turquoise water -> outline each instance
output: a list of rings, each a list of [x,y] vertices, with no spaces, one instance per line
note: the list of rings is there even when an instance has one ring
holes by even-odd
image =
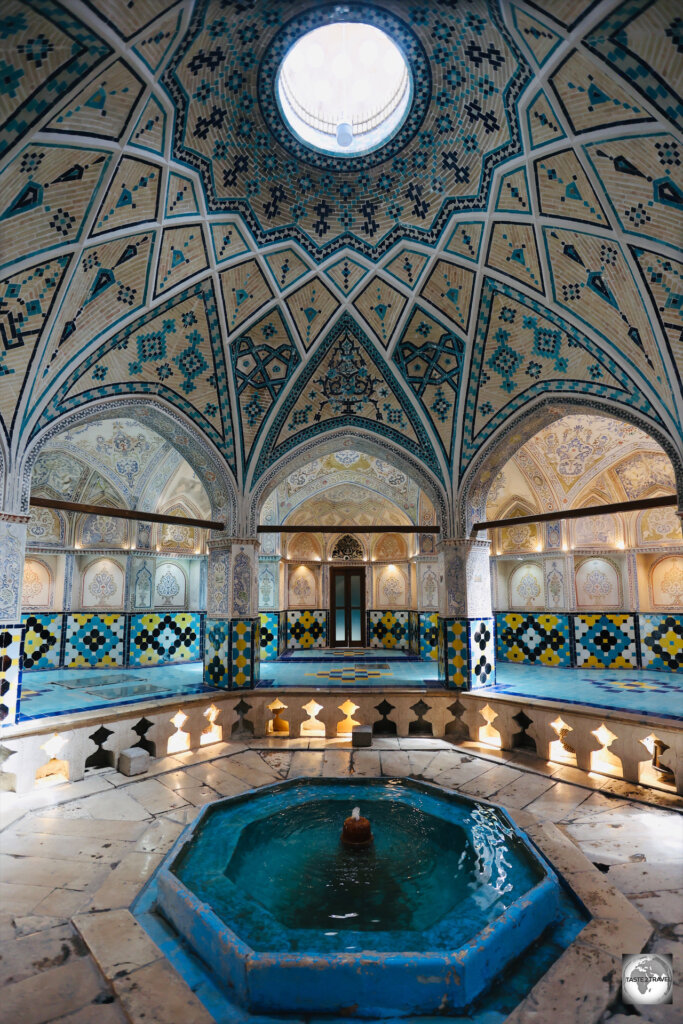
[[[385,781],[361,783],[298,785],[283,793],[266,793],[241,804],[227,804],[205,819],[173,869],[182,882],[213,909],[250,947],[259,951],[341,952],[411,950],[417,952],[458,949],[545,877],[545,871],[497,809],[478,804],[453,801]],[[347,850],[340,842],[342,823],[356,804],[371,821],[374,844],[363,850]]]

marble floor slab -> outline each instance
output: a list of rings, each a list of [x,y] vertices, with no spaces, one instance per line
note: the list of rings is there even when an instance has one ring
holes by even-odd
[[[367,750],[352,750],[348,744],[317,739],[307,750],[286,740],[225,743],[191,753],[185,760],[160,758],[143,779],[118,778],[112,786],[113,769],[90,773],[85,786],[68,784],[51,794],[49,805],[5,793],[11,811],[0,834],[0,934],[2,938],[0,1019],[33,1024],[207,1024],[214,1019],[200,999],[130,916],[130,906],[202,803],[285,778],[326,775],[334,777],[414,775],[452,790],[507,806],[520,824],[531,823],[530,832],[556,822],[557,862],[571,873],[579,849],[599,868],[599,876],[609,881],[604,914],[615,913],[609,937],[604,929],[586,933],[584,949],[610,942],[614,957],[602,953],[585,962],[566,961],[565,967],[580,992],[588,977],[617,963],[622,945],[647,940],[649,948],[667,949],[681,962],[683,939],[680,881],[683,870],[683,800],[668,794],[668,806],[658,806],[653,791],[632,786],[627,796],[616,787],[593,788],[593,780],[581,772],[545,774],[542,762],[478,749],[476,745],[412,738],[407,745],[388,737]],[[652,1024],[677,1024],[677,1006],[667,1015],[661,1007]],[[581,1016],[567,1017],[558,1000],[556,1024],[566,1019],[582,1024]],[[653,938],[646,939],[635,910],[642,911]],[[592,875],[586,870],[576,884],[591,891]],[[632,924],[622,912],[624,895],[633,911]],[[547,985],[558,984],[559,967],[546,978]]]

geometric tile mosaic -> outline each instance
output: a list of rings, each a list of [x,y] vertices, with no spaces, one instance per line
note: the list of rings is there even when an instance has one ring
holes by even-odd
[[[260,658],[260,645],[259,641],[260,627],[259,618],[248,620],[230,619],[230,653],[229,668],[231,673],[230,688],[253,688],[259,680]]]
[[[157,72],[168,55],[179,30],[184,13],[174,4],[169,13],[164,17],[154,22],[152,28],[141,36],[134,46],[134,50],[153,72]],[[128,22],[129,4],[118,14],[123,13],[127,23],[121,30],[122,34],[126,31],[134,33],[139,30]],[[152,7],[156,17],[164,7],[173,5],[173,0]]]
[[[307,263],[291,247],[266,255],[265,259],[274,277],[279,291],[284,291],[302,277],[310,269]]]
[[[200,643],[200,616],[196,613],[149,613],[141,615],[133,615],[130,620],[129,665],[147,665],[198,660],[201,656]]]
[[[556,141],[567,137],[545,93],[540,89],[527,108],[527,121],[532,149],[536,149],[552,141]]]
[[[166,396],[204,430],[231,465],[234,458],[229,395],[222,343],[211,282],[204,281],[188,288],[119,332],[77,366],[47,407],[43,416],[43,423],[66,410],[109,394],[158,394]]]
[[[426,613],[419,613],[419,626],[420,648],[419,652],[423,660],[438,660],[438,619],[439,617],[437,612],[430,612]]]
[[[478,261],[483,233],[483,223],[474,221],[458,222],[453,230],[445,247],[445,251],[462,257],[475,263]]]
[[[0,722],[9,725],[15,722],[19,706],[21,679],[21,666],[22,628],[21,624],[0,625]]]
[[[489,247],[486,260],[487,265],[522,282],[522,283],[542,294],[544,290],[535,233],[533,225],[514,222],[508,223],[495,223],[489,239]]]
[[[472,303],[471,298],[475,274],[471,271],[445,260],[438,260],[419,295],[434,306],[465,331],[468,327]]]
[[[614,138],[601,142],[587,144],[584,148],[590,162],[600,181],[617,220],[623,230],[677,248],[680,244],[680,231],[679,218],[673,214],[676,210],[680,211],[683,193],[683,162],[680,145],[676,136],[664,133]]]
[[[577,392],[611,398],[613,402],[635,408],[656,421],[658,417],[645,396],[626,374],[602,348],[534,300],[525,297],[502,284],[485,278],[480,306],[480,318],[470,378],[462,451],[462,470],[471,459],[487,436],[530,397],[545,392]]]
[[[127,127],[133,110],[145,87],[137,74],[121,60],[114,62],[71,99],[52,119],[45,127],[44,131],[98,136],[116,141],[122,136]]]
[[[616,241],[609,242],[583,231],[556,228],[544,230],[544,239],[553,269],[552,284],[554,301],[585,323],[593,332],[597,332],[610,341],[650,380],[662,381],[664,371],[652,327],[632,274],[621,249]]]
[[[548,613],[524,613],[506,612],[496,614],[497,654],[499,658],[518,663],[533,664],[542,664],[549,667],[569,667],[571,663],[571,654],[568,615]]]
[[[155,240],[155,232],[145,232],[88,247],[82,251],[51,331],[51,342],[44,360],[44,374],[50,379],[45,383],[51,383],[54,374],[67,359],[72,359],[101,334],[143,306],[147,298],[147,286]]]
[[[85,0],[88,6],[108,22],[124,40],[128,40],[143,29],[147,28],[169,8],[174,5],[174,0],[129,0],[123,5],[114,4],[108,5],[103,9],[99,0]],[[158,69],[159,52],[166,49],[173,37],[167,28],[173,23],[173,19],[179,20],[180,16],[177,11],[172,11],[168,18],[160,23],[156,23],[153,38],[154,46],[149,45],[149,50],[145,49],[146,43],[145,37],[135,45],[145,54],[151,70]]]
[[[132,147],[142,149],[160,155],[164,154],[166,123],[166,113],[153,95],[148,101],[131,135],[129,143]]]
[[[349,295],[367,274],[369,270],[355,260],[349,257],[344,257],[328,265],[325,272],[333,282],[345,295]]]
[[[44,325],[50,314],[63,277],[70,260],[70,256],[58,256],[47,262],[33,266],[0,282],[0,417],[9,439],[17,406],[22,395],[25,378],[30,368],[36,347],[40,341]]]
[[[550,82],[559,104],[576,134],[611,125],[653,120],[626,88],[618,85],[615,80],[594,61],[574,49],[551,76]]]
[[[62,613],[26,615],[21,617],[25,627],[24,642],[24,650],[23,669],[28,670],[45,669],[50,668],[55,669],[60,667],[60,648],[62,636]]]
[[[578,667],[591,668],[638,668],[635,629],[635,618],[633,614],[585,614],[579,613],[574,616],[576,663]]]
[[[389,346],[395,327],[406,305],[406,299],[401,293],[382,280],[379,276],[375,276],[354,301],[354,306],[367,322],[382,342],[385,348]]]
[[[264,305],[273,298],[273,294],[255,259],[250,259],[222,272],[220,276],[227,326],[230,334]]]
[[[493,685],[495,680],[494,619],[483,619],[445,618],[439,617],[439,679],[448,687],[467,691]]]
[[[300,361],[299,353],[279,310],[275,308],[251,326],[248,332],[233,340],[230,347],[235,390],[238,398],[240,412],[239,419],[245,467],[248,463],[251,452],[269,412]]]
[[[247,252],[249,248],[237,226],[231,221],[211,222],[211,233],[217,262],[220,263]]]
[[[111,158],[110,154],[92,148],[42,145],[38,148],[30,146],[21,151],[4,171],[0,185],[0,220],[3,240],[0,252],[0,266],[10,265],[36,251],[43,252],[79,240],[83,225]]]
[[[229,685],[228,672],[230,632],[230,620],[214,620],[207,617],[205,627],[204,678],[205,685],[228,689]]]
[[[496,212],[509,212],[518,213],[529,212],[530,206],[526,169],[523,167],[515,171],[502,175],[496,205]]]
[[[261,661],[272,660],[278,657],[278,638],[279,616],[278,612],[260,612],[260,637]]]
[[[157,279],[154,298],[204,269],[208,266],[208,257],[201,224],[193,224],[175,228],[165,229],[163,234],[157,272]]]
[[[112,52],[111,47],[78,20],[74,14],[51,0],[41,0],[40,4],[5,5],[3,24],[3,115],[0,124],[0,155],[4,153],[76,83],[91,72],[97,64]],[[41,45],[42,40],[49,41],[49,46]]]
[[[407,286],[411,288],[416,286],[428,261],[428,257],[422,253],[403,246],[394,257],[384,267],[385,271]]]
[[[67,615],[64,663],[64,668],[85,667],[124,666],[124,615],[115,613],[72,613]]]
[[[584,41],[605,63],[624,78],[675,124],[680,117],[680,92],[674,88],[680,69],[680,19],[676,17],[677,5],[663,0],[653,3],[648,0],[634,0],[627,4],[617,4],[604,20],[590,30]]]
[[[124,157],[120,162],[98,212],[91,237],[123,226],[130,227],[147,221],[156,220],[158,211],[158,202],[161,171],[160,166],[132,157]]]
[[[683,616],[679,614],[661,614],[639,613],[638,618],[640,632],[642,667],[648,669],[659,669],[665,671],[683,671]]]
[[[534,163],[539,210],[546,215],[609,226],[606,216],[594,191],[573,149],[566,149],[559,152],[552,153],[538,159]]]
[[[194,186],[192,180],[176,173],[169,174],[165,212],[167,217],[177,217],[189,214],[199,214],[199,209]]]
[[[392,139],[372,154],[342,156],[311,150],[288,130],[277,105],[275,80],[281,61],[295,38],[320,25],[326,16],[320,3],[295,7],[289,20],[268,19],[261,4],[238,5],[223,22],[217,22],[216,5],[199,7],[183,43],[174,53],[162,80],[176,108],[173,155],[201,175],[209,211],[239,211],[260,245],[293,236],[317,261],[336,253],[345,243],[372,259],[384,255],[409,232],[431,245],[441,232],[445,217],[456,209],[485,204],[494,166],[512,157],[522,148],[515,104],[531,73],[526,63],[517,59],[516,47],[495,5],[478,5],[471,27],[457,5],[429,6],[405,22],[391,11],[365,3],[356,7],[366,23],[379,25],[394,38],[412,67],[412,108]],[[195,98],[203,74],[212,93]],[[220,40],[213,38],[219,24]]]
[[[373,609],[368,611],[368,633],[367,638],[368,646],[372,648],[381,648],[397,650],[408,650],[408,623],[409,615],[408,611],[392,610],[385,611]]]
[[[393,358],[407,382],[420,402],[443,446],[445,455],[450,462],[455,424],[455,416],[464,350],[464,344],[459,338],[416,304],[410,319],[394,350]]]
[[[552,0],[552,4],[544,0],[528,0],[528,5],[559,24],[571,29],[587,13],[588,9],[595,6],[595,0]]]
[[[311,354],[302,372],[286,393],[262,447],[254,473],[254,479],[258,478],[271,463],[293,447],[332,429],[353,425],[393,438],[440,476],[441,471],[425,429],[400,387],[397,379],[353,317],[345,311]]]
[[[305,350],[307,351],[324,329],[331,318],[339,307],[339,302],[325,285],[320,278],[316,277],[289,295],[286,301],[289,311]]]
[[[649,294],[672,357],[672,362],[680,384],[683,391],[683,263],[671,258],[630,245],[631,252],[637,263],[640,274]]]
[[[327,646],[327,618],[328,614],[326,610],[309,610],[301,611],[287,610],[287,649],[300,649],[321,648]]]
[[[544,64],[562,41],[562,37],[522,9],[514,5],[511,7],[513,21],[518,35],[529,50],[534,60],[540,67]]]

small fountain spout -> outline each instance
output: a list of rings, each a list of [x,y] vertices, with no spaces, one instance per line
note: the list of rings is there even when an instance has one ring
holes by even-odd
[[[354,807],[351,815],[345,819],[342,831],[341,839],[342,843],[346,846],[355,848],[368,846],[373,840],[369,819],[361,816],[359,807]]]

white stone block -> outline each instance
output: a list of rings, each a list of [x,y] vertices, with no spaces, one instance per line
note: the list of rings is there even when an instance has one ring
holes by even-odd
[[[148,770],[150,762],[150,756],[148,752],[138,747],[131,747],[121,751],[118,761],[118,770],[122,775],[131,776],[144,773]]]

